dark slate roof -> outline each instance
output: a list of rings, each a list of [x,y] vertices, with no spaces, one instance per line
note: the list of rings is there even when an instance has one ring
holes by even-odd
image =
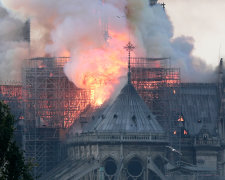
[[[62,180],[75,179],[79,179],[85,174],[99,168],[99,166],[100,166],[98,161],[93,159],[86,159],[76,160],[66,159],[63,161],[58,165],[47,173],[37,179],[40,180]]]
[[[87,106],[84,111],[80,114],[79,118],[77,118],[69,129],[68,134],[69,136],[73,136],[77,134],[81,133],[87,129],[95,123],[94,119],[95,120],[100,117],[101,117],[101,115],[104,110],[106,105],[104,103],[100,108],[96,108],[90,105]]]
[[[138,94],[135,89],[132,85],[128,83],[121,91],[115,101],[104,110],[102,114],[86,131],[109,132],[134,132],[155,133],[164,133],[162,128],[153,115],[146,104]]]
[[[200,131],[204,125],[209,131],[212,135],[215,135],[215,131],[217,123],[218,118],[219,102],[219,97],[216,84],[204,83],[182,83],[181,86],[180,91],[180,95],[175,96],[175,101],[171,101],[171,102],[170,106],[174,106],[178,104],[180,105],[180,110],[182,114],[185,121],[185,127],[189,132],[192,135],[197,135]]]

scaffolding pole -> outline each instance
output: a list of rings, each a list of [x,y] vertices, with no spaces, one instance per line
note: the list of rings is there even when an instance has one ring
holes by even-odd
[[[60,140],[64,135],[66,130],[73,124],[76,119],[78,119],[80,114],[91,101],[91,92],[92,91],[78,88],[71,82],[67,78],[64,73],[63,66],[71,59],[66,57],[55,58],[41,57],[26,60],[23,70],[23,93],[25,118],[24,139],[24,145],[26,158],[27,160],[32,159],[36,165],[34,169],[34,177],[36,178],[46,173],[57,164],[60,158]]]
[[[180,112],[180,107],[178,103],[176,106],[170,106],[170,103],[175,96],[179,96],[180,82],[180,68],[173,68],[169,67],[170,62],[170,58],[150,58],[136,57],[131,59],[131,76],[132,83],[136,89],[139,94],[143,99],[148,106],[164,129],[168,129],[167,134],[171,140],[170,144],[173,144],[173,133],[176,126],[175,121],[177,121],[178,115]]]

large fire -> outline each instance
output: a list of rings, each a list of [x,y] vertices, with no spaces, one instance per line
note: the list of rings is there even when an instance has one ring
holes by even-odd
[[[105,102],[111,95],[114,91],[115,86],[119,83],[120,77],[124,75],[127,71],[125,68],[127,67],[127,60],[123,57],[125,56],[123,46],[128,42],[129,38],[126,34],[121,33],[117,32],[109,31],[109,36],[110,36],[109,40],[105,43],[103,47],[93,48],[81,51],[71,58],[77,58],[76,64],[75,66],[73,65],[75,68],[72,73],[72,80],[79,88],[90,89],[92,90],[91,100],[94,105],[99,106]],[[68,63],[66,66],[70,66]]]

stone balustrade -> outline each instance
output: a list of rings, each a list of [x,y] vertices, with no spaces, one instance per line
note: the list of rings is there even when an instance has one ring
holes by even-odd
[[[79,143],[96,142],[168,142],[168,140],[164,134],[126,134],[110,133],[112,134],[106,133],[84,133],[86,134],[81,134],[68,138],[67,142],[68,144],[73,143]]]

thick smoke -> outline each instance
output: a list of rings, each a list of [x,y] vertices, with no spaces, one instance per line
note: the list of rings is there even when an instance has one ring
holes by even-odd
[[[66,0],[62,1],[52,0],[45,1],[35,0],[22,0],[18,1],[12,0],[2,0],[5,6],[12,12],[24,18],[31,17],[32,27],[32,41],[32,52],[41,55],[49,54],[55,56],[65,56],[70,55],[72,60],[65,67],[65,73],[71,81],[72,81],[79,87],[85,88],[94,86],[95,82],[104,88],[98,93],[107,95],[113,91],[114,87],[119,84],[121,77],[125,75],[126,71],[126,61],[122,57],[126,56],[123,47],[129,40],[135,43],[136,49],[135,56],[159,57],[171,57],[171,64],[181,67],[182,79],[186,81],[197,81],[208,80],[211,75],[211,70],[203,61],[198,58],[192,56],[193,46],[193,40],[189,37],[180,37],[173,40],[173,26],[163,9],[160,5],[149,7],[147,0],[105,0],[103,4],[100,0]],[[108,24],[109,37],[104,36]],[[101,88],[97,85],[96,90]],[[105,39],[108,39],[106,43]]]
[[[142,1],[130,0],[131,6],[138,7],[133,9],[131,7],[131,12],[128,13],[131,17],[131,23],[134,30],[134,36],[138,38],[139,46],[144,49],[147,57],[170,57],[172,66],[179,67],[181,68],[182,81],[187,81],[196,82],[203,81],[213,81],[214,77],[213,69],[205,64],[204,61],[192,55],[192,52],[194,48],[194,40],[190,37],[184,37],[184,36],[174,39],[173,38],[173,27],[168,16],[160,5],[149,8],[146,1]]]
[[[9,15],[9,14],[4,8],[0,7],[0,28],[1,26],[0,35],[0,58],[1,56],[0,63],[0,81],[21,81],[21,76],[22,60],[26,58],[27,56],[27,43],[24,42],[23,37],[23,29],[24,23],[21,21]]]

